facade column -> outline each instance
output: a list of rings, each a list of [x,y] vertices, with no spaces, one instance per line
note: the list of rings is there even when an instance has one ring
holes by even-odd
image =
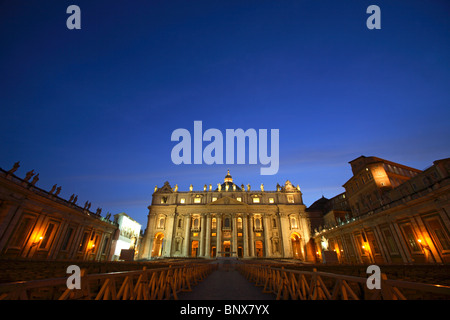
[[[286,258],[292,258],[293,256],[291,250],[290,240],[289,227],[289,220],[287,215],[283,213],[280,213],[280,214],[281,236],[283,249],[283,257]]]
[[[265,257],[267,258],[272,256],[271,253],[271,241],[269,235],[269,229],[270,223],[269,225],[268,217],[265,215],[263,215],[262,218],[263,227],[264,237],[264,249]]]
[[[218,251],[222,251],[222,214],[217,214],[216,217],[216,230],[217,232],[216,237],[217,241],[216,248],[216,257],[219,257],[223,255]]]
[[[189,255],[189,251],[190,235],[191,223],[191,219],[190,214],[187,214],[185,217],[185,228],[184,243],[182,256],[188,257]]]
[[[165,237],[164,239],[165,243],[164,248],[164,252],[162,255],[166,257],[171,257],[172,255],[172,245],[173,233],[175,225],[174,221],[175,217],[175,212],[172,212],[167,215],[165,223],[166,228],[165,229]]]
[[[199,257],[203,257],[205,253],[204,250],[205,252],[205,229],[206,219],[205,214],[202,214],[200,217],[201,221],[200,222],[200,239],[199,248],[200,252],[199,253]]]
[[[399,250],[403,260],[403,262],[408,263],[413,263],[412,258],[410,253],[403,241],[401,241],[402,234],[400,229],[396,223],[390,223],[389,226],[391,230],[391,232],[396,242],[398,249]]]
[[[210,254],[211,250],[210,246],[211,236],[211,215],[209,214],[207,214],[206,221],[206,228],[205,247],[205,252],[204,254],[205,258],[210,258]]]
[[[249,215],[245,214],[242,216],[243,224],[243,256],[244,258],[248,258],[249,257],[248,242],[249,239],[248,238],[249,233],[248,232],[248,223],[247,225],[248,216]]]
[[[231,256],[233,257],[237,257],[238,256],[237,235],[237,218],[234,214],[232,217],[232,243],[231,252],[232,252]]]
[[[254,234],[253,229],[254,231],[253,222],[253,216],[251,215],[250,214],[248,218],[249,220],[249,255],[250,257],[254,257],[255,255],[255,251],[254,253],[255,248],[254,239]]]

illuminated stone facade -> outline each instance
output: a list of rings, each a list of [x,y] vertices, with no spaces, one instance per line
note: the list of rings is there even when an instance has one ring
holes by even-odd
[[[159,189],[155,187],[152,203],[149,207],[148,224],[140,250],[140,259],[148,259],[162,257],[192,257],[213,258],[218,257],[263,258],[294,258],[302,260],[313,259],[308,243],[310,239],[310,226],[302,199],[302,194],[299,187],[295,187],[288,181],[282,186],[277,185],[277,191],[265,191],[263,184],[255,191],[249,185],[235,185],[229,171],[223,182],[214,187],[205,185],[202,191],[194,191],[192,185],[189,191],[178,191],[178,186],[173,187],[167,182]]]
[[[346,192],[342,194],[346,200],[346,204],[338,208],[337,203],[318,201],[307,210],[324,213],[323,225],[315,230],[313,235],[316,246],[317,257],[319,261],[333,253],[339,263],[362,263],[366,264],[401,263],[450,263],[450,158],[435,161],[432,166],[422,171],[375,157],[360,157],[350,162],[354,174],[344,185]]]
[[[117,233],[118,225],[106,218],[100,216],[101,211],[99,208],[95,214],[89,210],[90,203],[86,202],[83,208],[77,205],[77,196],[73,194],[69,200],[65,200],[58,195],[61,189],[55,185],[49,192],[36,186],[39,176],[32,171],[28,172],[23,180],[14,174],[20,165],[17,163],[10,171],[0,170],[0,258],[19,258],[49,260],[84,260],[107,261],[111,259],[113,249],[112,242]]]

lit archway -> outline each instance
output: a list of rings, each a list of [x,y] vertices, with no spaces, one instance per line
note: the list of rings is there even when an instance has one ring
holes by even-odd
[[[198,240],[194,240],[192,241],[191,250],[191,257],[197,257],[198,253],[199,246],[199,242]]]
[[[164,234],[162,233],[157,233],[154,238],[152,251],[151,256],[152,257],[159,257],[162,255],[163,245]]]
[[[301,249],[301,238],[297,233],[293,233],[291,236],[291,238],[293,257],[295,259],[302,259],[303,257]]]
[[[257,241],[255,241],[256,256],[258,257],[262,257],[264,256],[263,247],[263,242],[259,240]]]

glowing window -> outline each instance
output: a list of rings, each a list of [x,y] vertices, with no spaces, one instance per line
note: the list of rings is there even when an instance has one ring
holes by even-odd
[[[212,197],[212,200],[213,202],[217,200],[217,197]]]
[[[194,203],[201,203],[201,198],[194,198]]]
[[[185,198],[181,198],[180,201],[181,204],[184,204],[185,202]]]
[[[242,202],[242,198],[241,197],[237,197],[236,200]]]
[[[269,198],[269,203],[274,203],[274,198]]]
[[[260,198],[256,197],[254,198],[253,199],[253,203],[260,203]]]

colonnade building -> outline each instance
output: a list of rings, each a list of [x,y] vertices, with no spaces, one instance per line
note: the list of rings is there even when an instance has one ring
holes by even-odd
[[[228,170],[223,183],[218,183],[217,186],[205,185],[201,191],[194,191],[191,184],[189,191],[179,191],[177,184],[173,188],[167,181],[161,189],[156,187],[152,197],[152,203],[149,207],[148,223],[140,251],[140,259],[150,259],[160,257],[201,257],[205,258],[230,257],[251,258],[255,257],[276,258],[294,258],[302,260],[314,259],[313,250],[308,245],[310,238],[310,225],[302,198],[302,194],[299,187],[294,187],[289,180],[283,186],[277,185],[276,191],[265,191],[263,184],[256,190],[251,190],[251,186],[236,185]]]

